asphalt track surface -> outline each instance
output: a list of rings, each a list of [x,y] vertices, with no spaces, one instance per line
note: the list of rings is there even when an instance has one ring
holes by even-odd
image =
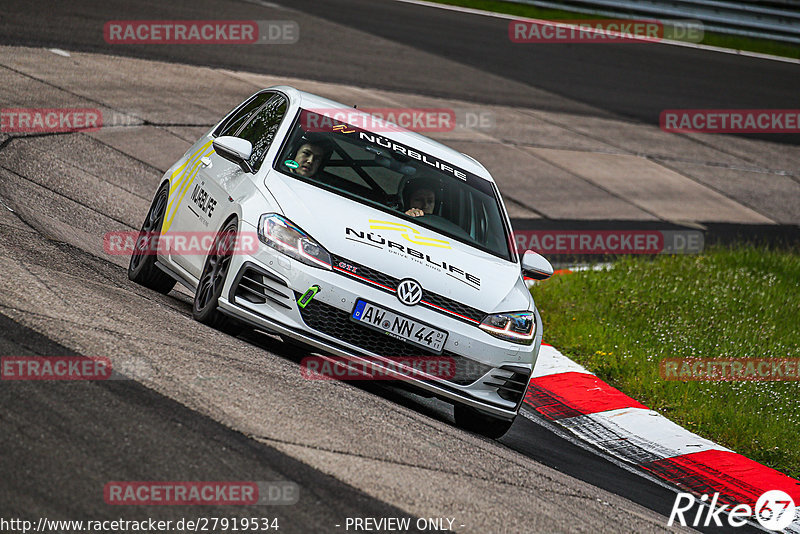
[[[50,236],[49,214],[69,212],[74,226],[95,229],[97,219],[113,212],[128,226],[137,226],[153,184],[127,177],[121,178],[137,198],[126,208],[76,189],[71,195],[39,188],[22,177],[3,173],[1,191],[20,217],[0,206],[0,257],[5,275],[0,321],[0,354],[89,355],[131,347],[131,353],[149,355],[145,367],[164,366],[167,378],[85,383],[2,383],[0,509],[3,517],[47,515],[75,519],[214,516],[279,516],[283,532],[330,531],[347,516],[409,516],[394,505],[403,490],[418,484],[424,500],[442,498],[429,492],[467,481],[471,486],[463,497],[486,517],[482,525],[467,524],[466,531],[661,530],[675,494],[559,437],[522,416],[498,444],[454,429],[449,408],[390,387],[335,383],[314,387],[299,380],[298,355],[269,336],[257,334],[235,340],[190,321],[188,297],[180,292],[164,297],[129,284],[123,268]],[[699,107],[688,82],[682,91],[663,91],[664,100],[655,107],[642,86],[620,89],[611,78],[594,75],[592,87],[581,86],[575,71],[544,52],[539,77],[529,63],[485,59],[501,51],[502,42],[463,39],[482,34],[482,24],[494,24],[504,33],[506,24],[392,3],[352,2],[292,2],[293,7],[312,13],[320,32],[308,34],[309,46],[337,56],[322,58],[301,47],[248,47],[232,51],[200,47],[132,48],[123,52],[144,57],[354,83],[453,97],[600,114],[615,113],[650,121],[658,107]],[[286,11],[237,2],[57,4],[5,2],[0,23],[2,42],[109,52],[96,27],[111,19],[286,18]],[[632,47],[597,51],[598,58],[581,57],[584,67],[622,75],[621,57],[601,59],[602,54],[622,54],[638,65],[642,83],[659,73],[658,63],[705,74],[705,89],[732,88],[729,107],[791,107],[790,88],[798,87],[797,66],[739,58],[711,59],[708,52],[655,48],[639,55]],[[109,480],[241,480],[293,480],[301,486],[301,502],[290,509],[126,508],[123,512],[102,503],[102,485]],[[396,488],[371,486],[364,473],[338,479],[308,465],[309,455],[342,455],[331,463],[353,461],[351,469],[397,469]],[[707,76],[711,63],[721,70],[736,60],[742,83],[725,85],[732,75]],[[56,137],[50,145],[80,152],[91,162],[91,146]],[[418,49],[419,57],[391,57],[393,39]],[[326,31],[326,19],[355,28],[350,34]],[[517,519],[532,515],[531,505],[542,520],[522,525]],[[383,49],[359,34],[379,35]],[[87,348],[77,352],[51,337]],[[447,72],[471,83],[453,83]],[[441,508],[442,515],[470,514]],[[468,75],[471,70],[491,73],[484,77]],[[499,88],[497,76],[510,81]]]
[[[113,520],[120,517],[120,509],[104,503],[102,487],[109,481],[136,480],[239,480],[245,474],[253,481],[293,481],[299,485],[300,501],[295,505],[270,507],[252,506],[234,510],[227,506],[195,507],[145,507],[123,513],[127,520],[144,520],[148,517],[174,521],[202,517],[276,517],[283,532],[318,532],[331,530],[341,516],[395,516],[408,515],[390,505],[379,501],[268,446],[252,440],[157,393],[132,380],[43,383],[26,382],[4,383],[0,391],[0,403],[3,407],[0,470],[4,475],[0,484],[3,517],[32,517]],[[73,351],[0,315],[0,352],[26,356],[79,356]]]
[[[0,44],[51,46],[124,55],[388,89],[495,104],[511,105],[602,116],[615,115],[657,125],[661,110],[689,108],[796,109],[797,88],[800,84],[800,65],[787,63],[682,47],[650,44],[514,44],[508,40],[508,20],[455,12],[387,0],[279,0],[271,3],[258,0],[179,0],[168,2],[128,2],[124,0],[59,2],[44,0],[4,0],[0,26]],[[301,28],[301,42],[291,46],[137,45],[111,46],[104,42],[101,29],[107,20],[231,19],[296,20]],[[763,138],[799,144],[800,136],[772,134]]]
[[[0,499],[3,503],[2,517],[35,517],[103,520],[192,519],[200,517],[277,517],[284,532],[328,532],[347,517],[409,517],[408,513],[372,497],[265,444],[256,441],[132,380],[77,382],[5,382],[0,390],[0,403],[3,407],[0,466]],[[300,489],[300,502],[292,506],[206,507],[138,507],[122,510],[104,503],[102,487],[111,480],[239,480],[246,473],[249,480],[296,482]],[[500,443],[548,467],[667,515],[675,493],[622,468],[569,440],[564,439],[521,416]],[[0,353],[22,356],[81,356],[76,352],[0,314]],[[401,389],[363,384],[360,389],[452,425],[448,410],[440,403],[424,400]],[[298,364],[295,353],[270,338],[253,333],[246,340]],[[506,532],[523,531],[525,526],[509,524]],[[700,529],[704,532],[724,532],[720,529]],[[737,532],[755,532],[747,527]]]

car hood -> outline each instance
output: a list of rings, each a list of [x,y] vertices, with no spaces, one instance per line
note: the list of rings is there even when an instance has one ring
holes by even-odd
[[[341,261],[359,265],[398,279],[411,278],[420,283],[424,289],[485,312],[526,310],[532,305],[530,295],[520,282],[520,269],[518,264],[501,259],[408,220],[354,201],[282,174],[273,170],[266,178],[266,184],[283,211],[283,215],[299,226]]]

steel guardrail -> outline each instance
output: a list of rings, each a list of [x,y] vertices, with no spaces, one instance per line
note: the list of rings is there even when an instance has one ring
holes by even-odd
[[[697,20],[703,23],[704,30],[734,35],[768,39],[791,43],[800,44],[800,0],[784,0],[778,3],[779,7],[764,3],[746,2],[735,2],[719,0],[582,0],[578,1],[564,0],[506,0],[514,3],[527,4],[550,9],[557,9],[609,17],[628,18],[654,17],[661,19],[688,19]]]

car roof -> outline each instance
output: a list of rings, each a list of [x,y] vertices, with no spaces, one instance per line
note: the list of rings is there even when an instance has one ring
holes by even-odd
[[[392,125],[390,131],[380,132],[381,135],[400,143],[418,148],[490,182],[494,182],[489,172],[475,159],[418,133]],[[286,94],[303,109],[314,109],[324,115],[328,115],[329,110],[340,109],[345,109],[349,112],[371,117],[370,122],[376,124],[390,124],[363,111],[318,95],[299,90],[290,86],[274,86],[267,89],[280,91]]]

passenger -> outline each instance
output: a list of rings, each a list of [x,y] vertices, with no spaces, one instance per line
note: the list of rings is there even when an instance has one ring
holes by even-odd
[[[433,214],[435,206],[435,192],[429,188],[424,186],[416,189],[410,194],[409,204],[410,208],[405,213],[410,216],[415,217]]]
[[[437,198],[435,185],[429,180],[413,179],[406,184],[403,193],[404,207],[408,208],[404,212],[411,217],[416,217],[433,214],[436,207]]]

